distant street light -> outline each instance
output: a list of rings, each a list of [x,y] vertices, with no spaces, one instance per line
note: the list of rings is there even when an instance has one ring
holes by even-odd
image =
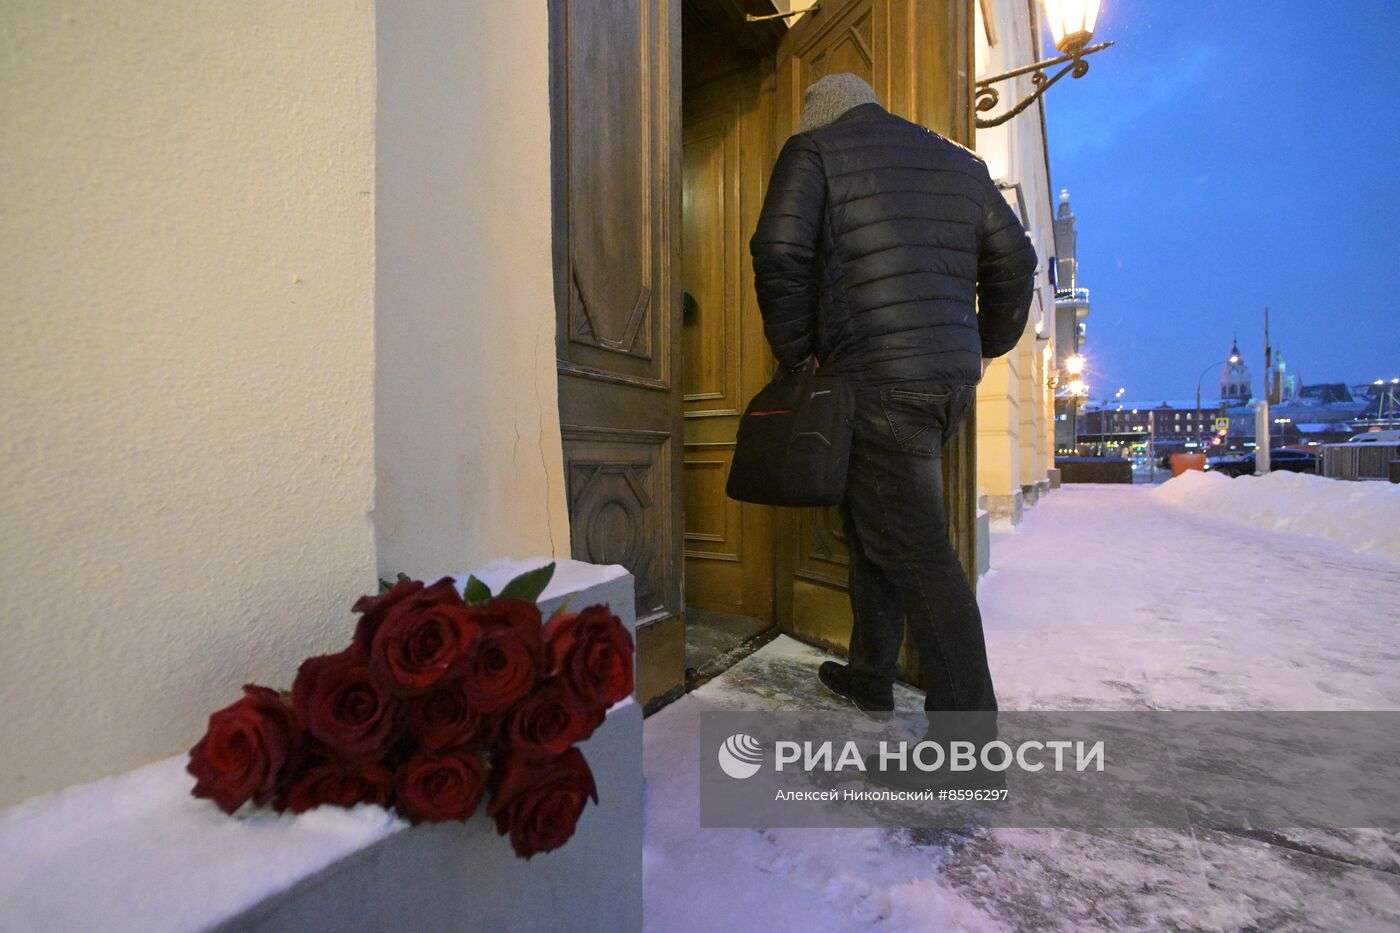
[[[1070,401],[1070,414],[1072,439],[1074,454],[1078,454],[1078,410],[1081,399],[1087,396],[1089,388],[1082,379],[1077,376],[1065,385],[1065,389]],[[1080,361],[1080,367],[1082,371],[1082,357],[1075,355],[1065,361],[1067,371],[1072,372],[1069,367],[1070,361],[1076,359]]]
[[[1102,0],[1043,0],[1054,43],[1063,55],[979,80],[975,84],[976,127],[983,128],[998,126],[1021,113],[1067,73],[1076,79],[1083,77],[1090,67],[1085,57],[1112,46],[1112,41],[1090,46]],[[996,117],[985,119],[979,115],[993,109],[1000,103],[1000,92],[992,85],[1030,73],[1034,91],[1006,112]],[[1052,76],[1047,76],[1044,70],[1057,65],[1066,66]]]
[[[1236,364],[1241,360],[1237,353],[1232,353],[1226,360],[1211,364],[1201,372],[1196,389],[1196,410],[1197,432],[1198,441],[1204,444],[1204,431],[1203,416],[1201,404],[1201,383],[1205,374],[1217,367]]]
[[[1079,354],[1073,354],[1065,359],[1064,364],[1065,371],[1069,374],[1077,376],[1083,373],[1085,365],[1085,359],[1083,355]]]

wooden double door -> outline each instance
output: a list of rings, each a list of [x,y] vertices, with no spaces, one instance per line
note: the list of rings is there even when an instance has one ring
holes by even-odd
[[[755,300],[747,246],[775,154],[797,125],[804,87],[826,74],[851,71],[871,82],[889,109],[963,142],[971,141],[971,0],[823,0],[821,11],[801,17],[791,28],[745,22],[744,12],[763,12],[758,0],[551,0],[556,305],[560,408],[573,555],[580,560],[627,565],[637,579],[639,700],[653,707],[683,692],[686,605],[769,619],[796,637],[844,651],[850,628],[846,557],[837,509],[774,509],[734,503],[723,493],[741,409],[774,372]],[[971,573],[975,473],[969,424],[945,456],[946,490],[955,540]]]

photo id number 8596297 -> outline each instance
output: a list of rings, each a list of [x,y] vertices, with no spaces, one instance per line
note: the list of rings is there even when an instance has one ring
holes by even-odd
[[[1008,799],[1009,793],[1008,789],[1003,788],[999,789],[950,789],[940,790],[938,794],[939,800],[958,801],[1004,801]]]

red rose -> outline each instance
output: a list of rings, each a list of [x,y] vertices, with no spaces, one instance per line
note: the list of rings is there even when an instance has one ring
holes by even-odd
[[[617,616],[611,613],[607,606],[597,604],[578,613],[554,616],[545,626],[544,633],[548,643],[550,669],[566,680],[573,691],[588,701],[606,708],[631,695],[633,688],[633,664],[634,648],[632,636]]]
[[[483,794],[486,776],[485,766],[476,755],[457,753],[438,756],[421,751],[401,767],[396,778],[398,812],[415,823],[468,819],[475,811]]]
[[[304,728],[337,755],[353,760],[378,758],[394,737],[398,718],[398,702],[371,674],[368,666],[352,647],[338,654],[310,658],[300,665],[293,687],[293,704]]]
[[[575,743],[588,737],[605,719],[605,708],[580,702],[563,680],[551,678],[512,708],[504,735],[507,743],[513,752],[532,758],[555,757]]]
[[[535,761],[512,755],[500,766],[488,811],[495,821],[499,834],[510,833],[512,846],[518,856],[528,859],[537,853],[551,851],[563,845],[573,834],[582,811],[588,799],[598,800],[596,786],[587,762],[578,748],[570,748],[557,758]]]
[[[416,700],[409,706],[406,721],[410,731],[422,747],[433,750],[441,750],[464,745],[476,737],[481,725],[481,717],[464,688],[465,680],[459,678]]]
[[[545,654],[540,612],[533,603],[512,599],[495,599],[471,608],[474,619],[481,628],[464,667],[464,686],[481,713],[490,713],[510,705],[530,692],[543,673]]]
[[[368,656],[372,673],[401,694],[422,693],[442,680],[467,653],[478,630],[466,606],[450,578],[443,578],[429,587],[413,590],[407,580],[371,602],[362,599],[356,606],[364,606],[364,614],[357,627],[356,647]]]
[[[318,759],[301,768],[288,787],[278,798],[275,809],[299,813],[323,805],[350,807],[362,802],[388,807],[392,797],[393,774],[379,762],[350,762],[337,759]]]
[[[353,605],[353,611],[363,614],[356,627],[354,644],[364,657],[368,657],[373,637],[383,622],[389,610],[404,599],[423,591],[424,585],[421,581],[411,580],[400,580],[388,591],[377,596],[363,596]]]
[[[245,685],[245,697],[210,715],[207,733],[191,750],[187,771],[197,779],[192,795],[212,800],[230,815],[251,798],[258,806],[270,799],[287,763],[297,749],[300,735],[295,716],[276,690],[254,685]]]

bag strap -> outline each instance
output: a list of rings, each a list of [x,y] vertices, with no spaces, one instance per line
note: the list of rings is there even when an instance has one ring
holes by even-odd
[[[789,369],[780,366],[775,375],[780,376],[784,374],[799,374],[810,370],[824,374],[846,374],[850,371],[843,365],[844,361],[840,359],[829,361],[820,361],[813,355],[806,360],[801,366]]]

